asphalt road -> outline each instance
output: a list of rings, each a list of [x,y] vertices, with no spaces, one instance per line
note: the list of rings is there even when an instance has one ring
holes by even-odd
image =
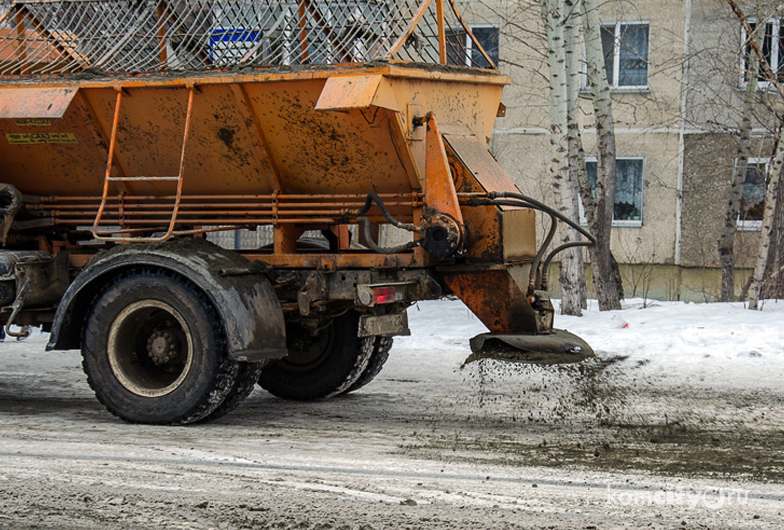
[[[542,369],[485,361],[460,369],[461,354],[428,358],[427,352],[397,347],[379,378],[358,393],[316,403],[287,403],[257,389],[240,409],[215,423],[182,427],[155,427],[122,423],[102,409],[87,386],[77,352],[44,353],[45,336],[36,335],[27,341],[0,344],[0,528],[234,529],[239,528],[319,529],[444,528],[781,528],[784,523],[784,390],[693,387],[673,373],[665,382],[635,375],[637,367],[617,358],[575,367]]]

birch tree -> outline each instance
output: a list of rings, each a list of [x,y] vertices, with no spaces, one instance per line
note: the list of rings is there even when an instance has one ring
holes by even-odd
[[[594,281],[600,310],[612,310],[621,309],[620,301],[623,297],[622,283],[617,263],[610,248],[616,181],[616,149],[611,97],[606,71],[601,39],[601,26],[599,17],[597,0],[582,0],[582,16],[586,55],[586,65],[596,124],[598,147],[597,172],[595,190],[592,190],[585,171],[580,180],[581,196],[590,230],[596,238],[597,244],[589,248]]]
[[[775,235],[781,231],[782,227],[775,227],[775,221],[781,217],[778,213],[778,200],[781,195],[781,174],[784,167],[784,123],[779,123],[777,144],[767,180],[764,211],[758,249],[749,292],[749,309],[758,310],[762,286],[769,268],[771,249],[776,240]],[[763,72],[765,78],[777,92],[780,98],[784,101],[784,88],[767,62],[765,54],[755,39],[749,39],[750,53],[756,54],[759,65]],[[754,31],[743,11],[735,0],[727,0],[730,7],[741,23],[747,35],[753,35]],[[746,82],[756,86],[756,77]],[[764,27],[764,20],[757,24]]]
[[[741,200],[747,172],[751,146],[752,116],[757,100],[757,79],[759,75],[759,57],[753,52],[748,54],[748,66],[745,73],[745,79],[746,85],[743,93],[739,137],[736,162],[733,168],[731,180],[731,193],[725,212],[725,219],[721,237],[718,241],[718,249],[721,271],[721,288],[720,301],[727,302],[734,300],[735,294],[735,266],[734,245]],[[763,24],[756,27],[754,32],[748,35],[748,40],[758,42]],[[752,46],[747,46],[750,51]]]
[[[546,36],[548,57],[551,125],[550,130],[551,159],[549,166],[561,213],[574,219],[579,215],[578,202],[578,185],[576,174],[570,168],[577,164],[570,164],[570,143],[568,129],[570,121],[570,109],[575,112],[576,107],[570,100],[570,94],[576,99],[576,91],[570,88],[570,78],[579,76],[568,75],[575,69],[569,62],[576,61],[577,40],[574,28],[574,10],[568,10],[565,0],[540,0],[541,15]],[[577,248],[570,248],[561,253],[561,271],[560,280],[562,293],[561,310],[562,314],[581,315],[585,304],[584,273],[581,251]],[[574,230],[562,224],[560,228],[559,240],[563,243],[579,240],[579,236]]]
[[[777,146],[770,171],[766,189],[764,213],[761,230],[760,239],[751,286],[749,293],[749,309],[755,310],[759,309],[759,304],[763,281],[765,280],[768,269],[770,251],[775,239],[774,222],[776,218],[777,200],[780,194],[782,168],[784,168],[784,126],[780,126]]]

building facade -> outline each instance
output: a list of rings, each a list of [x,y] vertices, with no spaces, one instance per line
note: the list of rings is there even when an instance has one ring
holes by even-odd
[[[600,4],[603,49],[612,96],[618,160],[612,243],[613,254],[622,266],[626,296],[689,300],[715,300],[719,292],[720,273],[717,241],[721,235],[737,151],[744,85],[744,33],[739,21],[726,4],[717,0],[615,0]],[[488,33],[491,27],[497,31],[499,66],[513,80],[505,93],[506,116],[497,121],[491,149],[524,193],[555,203],[555,192],[547,169],[550,160],[548,70],[538,2],[482,0],[461,4],[467,19]],[[744,189],[735,247],[738,289],[744,283],[757,251],[761,221],[765,173],[774,147],[775,112],[781,108],[780,97],[760,80],[752,124],[752,151]],[[768,6],[746,6],[752,24],[764,19],[766,28],[762,44],[770,67],[784,73],[784,26],[773,2]],[[580,93],[580,121],[589,177],[595,175],[596,139],[592,105],[586,91]]]

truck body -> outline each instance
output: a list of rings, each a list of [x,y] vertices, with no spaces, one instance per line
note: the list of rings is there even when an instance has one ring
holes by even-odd
[[[580,360],[590,353],[587,343],[553,327],[553,309],[547,294],[547,268],[559,213],[521,194],[487,149],[496,117],[503,114],[501,94],[509,79],[500,74],[451,1],[353,2],[302,0],[288,2],[202,1],[15,1],[0,19],[0,239],[0,315],[6,334],[23,337],[32,324],[52,332],[48,349],[82,349],[89,384],[109,410],[127,421],[176,424],[219,418],[240,404],[257,383],[280,398],[319,399],[357,390],[377,375],[389,353],[392,335],[407,334],[406,308],[415,301],[457,295],[490,330],[471,342],[476,352],[491,346],[527,351],[533,361]],[[252,249],[224,249],[206,241],[212,231],[271,229],[271,244]],[[382,245],[379,235],[391,226],[407,235],[395,246]],[[536,210],[550,218],[548,236],[537,246]]]

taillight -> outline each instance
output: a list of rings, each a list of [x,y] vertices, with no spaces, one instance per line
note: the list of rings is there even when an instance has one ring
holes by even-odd
[[[395,300],[395,293],[396,295],[395,287],[390,286],[388,287],[374,287],[373,290],[375,297],[375,303],[378,304],[393,303]]]

